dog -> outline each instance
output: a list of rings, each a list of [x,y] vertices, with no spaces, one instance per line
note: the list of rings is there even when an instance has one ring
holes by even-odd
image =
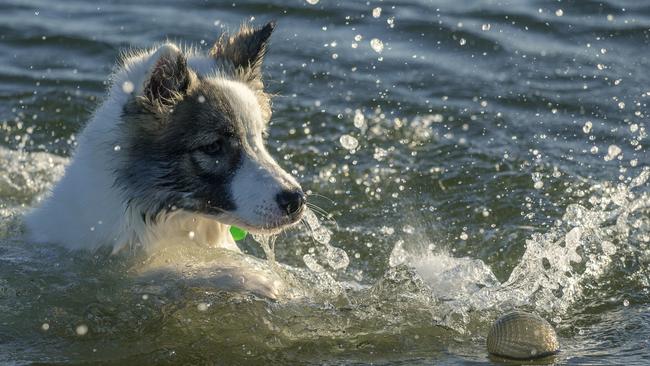
[[[262,64],[275,23],[271,22],[257,29],[245,24],[232,37],[224,33],[208,52],[178,46],[170,41],[146,51],[125,52],[113,76],[108,94],[77,139],[78,144],[64,175],[51,192],[25,219],[28,241],[63,244],[66,248],[95,250],[109,245],[115,254],[125,248],[140,247],[151,253],[167,246],[185,242],[240,252],[229,230],[232,224],[254,233],[275,233],[298,222],[306,206],[306,197],[296,179],[280,167],[264,147],[271,114],[271,97],[264,89]]]

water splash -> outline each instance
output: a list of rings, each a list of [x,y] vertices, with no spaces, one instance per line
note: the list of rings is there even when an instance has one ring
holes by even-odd
[[[278,236],[272,235],[252,234],[254,240],[260,245],[264,252],[268,261],[272,264],[276,263],[275,256],[275,242]]]
[[[0,147],[0,164],[3,168],[0,178],[0,196],[3,201],[8,201],[14,203],[29,203],[32,199],[48,189],[51,185],[63,175],[64,168],[67,163],[67,159],[46,153],[18,151]]]
[[[644,169],[639,175],[630,181],[629,185],[605,183],[593,184],[588,202],[569,204],[561,220],[545,233],[534,233],[525,242],[525,252],[505,282],[499,282],[488,265],[478,259],[452,257],[448,253],[425,249],[409,249],[403,241],[398,241],[392,251],[389,261],[390,266],[394,268],[405,265],[414,269],[417,276],[427,285],[432,296],[441,302],[436,310],[441,316],[441,323],[461,332],[465,332],[472,316],[498,311],[521,307],[530,307],[560,323],[574,305],[587,296],[586,291],[600,286],[600,279],[625,266],[626,258],[641,263],[633,274],[628,274],[628,281],[638,281],[638,286],[648,288],[648,265],[650,254],[647,244],[650,240],[650,195],[646,192],[634,192],[645,186],[650,176],[650,169]]]
[[[329,229],[322,225],[315,214],[311,210],[307,209],[304,215],[304,221],[309,229],[312,237],[317,245],[309,249],[309,253],[303,256],[303,260],[306,266],[311,270],[318,273],[325,271],[325,265],[336,271],[342,271],[346,269],[350,263],[348,255],[343,249],[332,246],[330,243],[332,233]]]
[[[330,244],[332,233],[330,229],[323,225],[313,211],[306,209],[303,218],[303,222],[308,230],[308,232],[316,245],[309,248],[308,253],[302,257],[304,263],[308,269],[315,273],[324,273],[328,272],[328,268],[334,271],[344,271],[348,266],[350,262],[348,255],[343,249],[335,247]],[[267,259],[271,265],[276,264],[275,249],[275,242],[278,236],[272,235],[252,234],[253,238],[261,247],[265,253]]]

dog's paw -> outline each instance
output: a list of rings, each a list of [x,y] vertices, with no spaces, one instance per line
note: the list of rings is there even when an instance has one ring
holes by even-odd
[[[260,271],[249,268],[221,268],[211,270],[210,273],[200,277],[202,284],[212,286],[229,291],[248,292],[258,296],[274,300],[278,300],[282,295],[284,288],[284,284],[281,279],[274,274],[266,271]]]

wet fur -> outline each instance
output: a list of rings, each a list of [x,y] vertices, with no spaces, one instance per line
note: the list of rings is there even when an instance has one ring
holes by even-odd
[[[143,51],[126,53],[113,77],[107,99],[100,105],[78,139],[78,147],[64,176],[51,193],[26,219],[29,238],[33,241],[58,243],[74,249],[91,249],[109,245],[116,251],[129,246],[142,246],[149,251],[169,243],[191,242],[238,251],[229,231],[229,225],[236,224],[255,231],[276,231],[297,221],[300,214],[289,217],[278,208],[274,197],[281,191],[301,189],[294,178],[281,169],[264,148],[263,136],[271,114],[270,97],[264,90],[261,66],[274,23],[256,29],[245,24],[235,35],[221,37],[207,54],[168,43]]]

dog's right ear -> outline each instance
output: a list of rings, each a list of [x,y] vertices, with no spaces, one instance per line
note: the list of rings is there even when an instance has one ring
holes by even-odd
[[[184,97],[189,87],[191,76],[187,66],[187,62],[186,58],[180,50],[175,46],[171,44],[165,44],[158,49],[151,57],[150,67],[145,78],[140,95],[144,101],[152,106],[165,107],[172,107],[176,102]]]
[[[269,39],[276,25],[273,20],[260,28],[254,28],[247,24],[242,25],[238,32],[230,37],[226,34],[222,34],[221,38],[215,43],[210,52],[211,55],[216,58],[222,58],[231,62],[237,68],[244,70],[249,77],[253,79],[257,78],[261,80],[261,67],[266,51]]]

